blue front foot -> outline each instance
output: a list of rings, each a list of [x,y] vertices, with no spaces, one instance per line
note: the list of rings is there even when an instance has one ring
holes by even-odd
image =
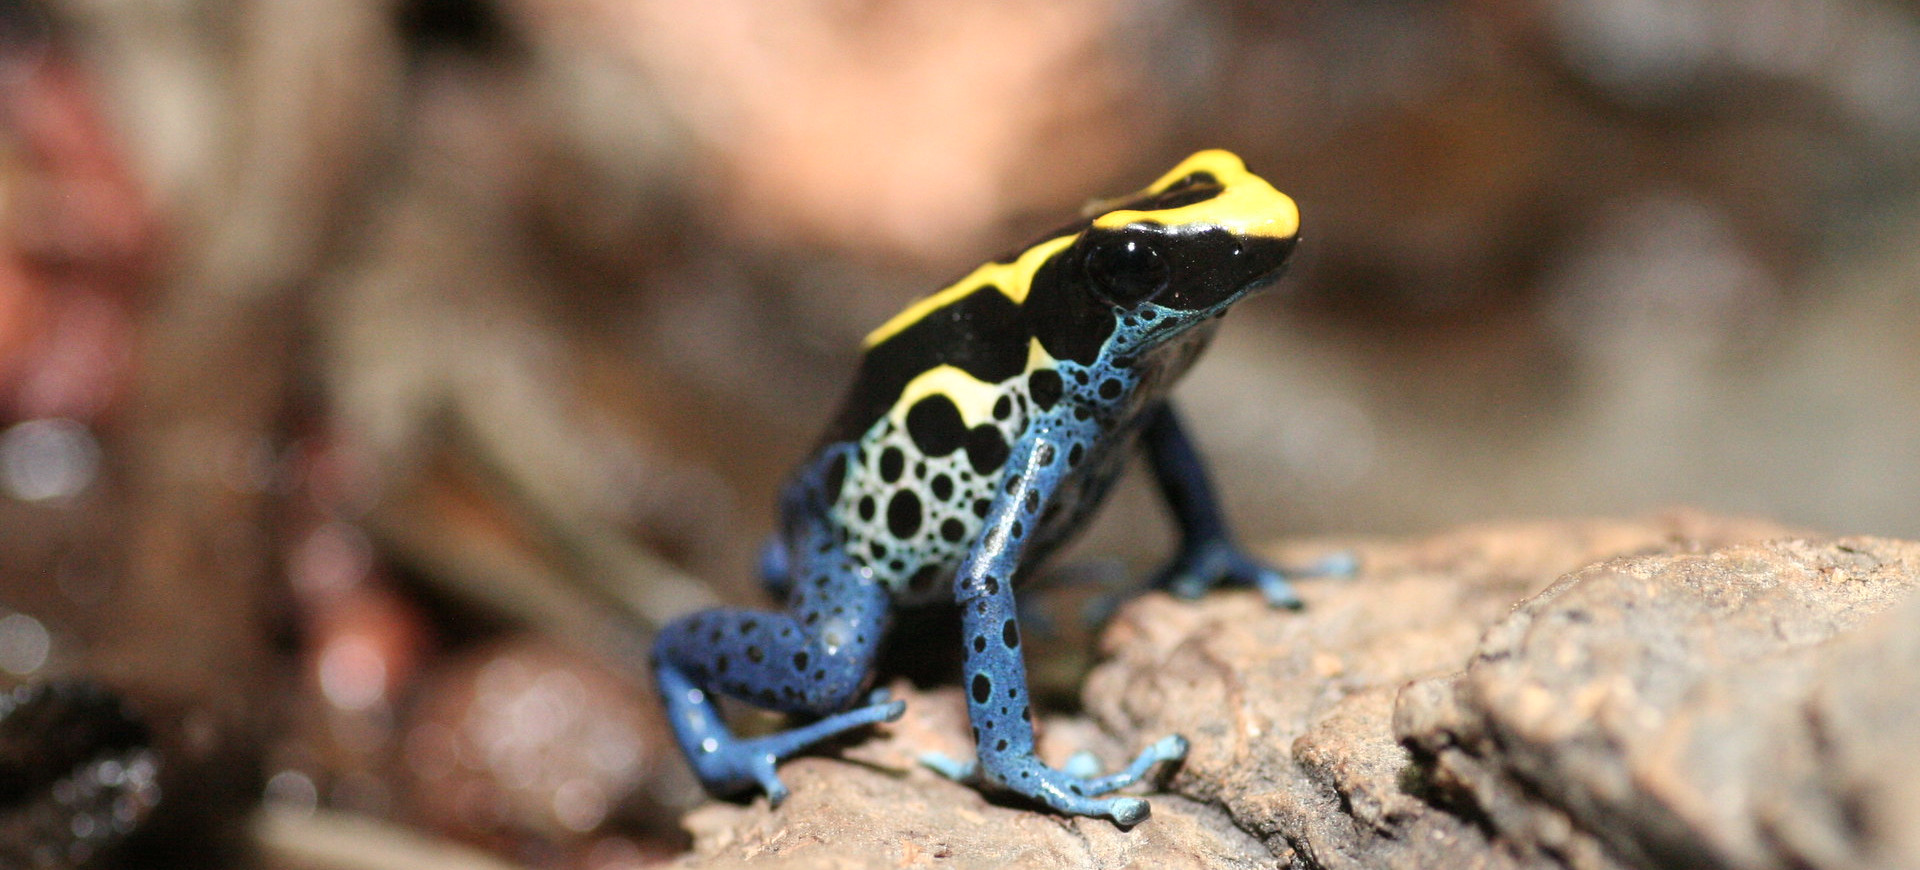
[[[1271,606],[1298,610],[1304,603],[1288,582],[1288,577],[1349,576],[1358,568],[1352,553],[1343,552],[1330,555],[1303,569],[1282,571],[1255,559],[1227,540],[1216,540],[1192,547],[1181,554],[1155,578],[1154,585],[1184,599],[1197,599],[1220,584],[1258,588]]]
[[[1157,742],[1139,754],[1124,770],[1100,777],[1089,755],[1082,753],[1069,760],[1065,770],[1049,768],[1032,755],[991,757],[987,762],[959,762],[934,752],[920,756],[922,764],[949,778],[966,783],[984,782],[1036,801],[1064,814],[1109,818],[1121,826],[1132,826],[1149,818],[1151,807],[1146,800],[1128,797],[1099,799],[1103,795],[1140,781],[1156,763],[1185,759],[1190,744],[1182,737],[1174,734]]]

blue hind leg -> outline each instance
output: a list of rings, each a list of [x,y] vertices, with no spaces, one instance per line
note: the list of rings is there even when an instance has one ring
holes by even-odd
[[[774,772],[777,763],[841,732],[900,717],[904,702],[888,702],[877,692],[864,706],[854,707],[866,685],[875,654],[888,626],[887,591],[844,567],[790,586],[788,613],[714,609],[676,620],[661,633],[654,647],[654,673],[681,749],[710,793],[724,795],[760,786],[776,805],[788,793]],[[711,695],[717,692],[763,708],[823,718],[792,729],[756,738],[736,738],[726,727]]]
[[[1148,418],[1140,436],[1162,492],[1174,516],[1181,535],[1180,549],[1174,560],[1155,578],[1154,587],[1165,589],[1180,597],[1195,598],[1221,583],[1257,587],[1274,607],[1299,608],[1303,603],[1287,581],[1287,573],[1254,559],[1232,540],[1204,465],[1171,405],[1163,402]],[[1353,573],[1355,567],[1351,554],[1335,554],[1306,569],[1289,572],[1296,576],[1343,575]]]

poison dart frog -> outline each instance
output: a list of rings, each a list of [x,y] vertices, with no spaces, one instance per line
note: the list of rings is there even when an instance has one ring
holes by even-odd
[[[781,492],[781,522],[761,561],[766,585],[788,603],[785,613],[713,609],[673,621],[658,636],[652,662],[678,742],[707,789],[719,795],[760,787],[776,805],[786,794],[775,764],[830,736],[901,716],[905,703],[865,691],[894,610],[940,602],[957,602],[964,646],[963,681],[978,759],[966,764],[931,755],[922,761],[945,775],[1024,796],[1061,813],[1105,817],[1129,826],[1149,817],[1149,803],[1134,797],[1100,797],[1140,780],[1157,762],[1183,759],[1189,744],[1176,734],[1152,744],[1120,772],[1090,776],[1081,760],[1056,770],[1037,759],[1015,598],[1015,583],[1087,520],[1119,474],[1131,446],[1142,446],[1180,531],[1179,553],[1155,584],[1189,598],[1223,582],[1257,587],[1277,606],[1300,606],[1282,573],[1249,557],[1232,541],[1202,464],[1167,396],[1207,343],[1227,308],[1280,276],[1297,239],[1297,206],[1225,150],[1196,153],[1140,192],[1096,207],[1097,212],[913,304],[867,336],[851,392],[818,448]],[[766,737],[736,738],[719,716],[713,693],[813,720]]]

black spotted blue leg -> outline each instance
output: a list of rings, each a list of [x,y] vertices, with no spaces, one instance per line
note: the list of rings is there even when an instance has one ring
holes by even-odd
[[[1161,490],[1173,514],[1181,535],[1180,550],[1172,562],[1155,578],[1154,585],[1182,598],[1197,598],[1221,583],[1257,587],[1273,607],[1301,608],[1302,601],[1287,581],[1287,574],[1248,555],[1230,536],[1204,464],[1170,404],[1163,402],[1148,414],[1140,437]],[[1352,555],[1343,553],[1330,556],[1308,569],[1290,572],[1295,576],[1350,575],[1354,569]]]
[[[1036,756],[1013,582],[1028,541],[1065,472],[1065,449],[1047,440],[1031,437],[1010,456],[1005,484],[986,517],[983,533],[954,579],[956,596],[961,612],[965,647],[964,686],[976,742],[977,762],[961,764],[937,755],[922,759],[928,766],[955,779],[976,780],[1005,789],[1067,814],[1108,817],[1122,825],[1134,825],[1148,817],[1151,806],[1139,797],[1103,798],[1099,796],[1139,781],[1156,762],[1184,759],[1188,743],[1178,735],[1162,739],[1136,757],[1124,770],[1105,776],[1078,775],[1046,766]]]
[[[889,701],[878,691],[856,708],[870,675],[872,662],[889,623],[888,592],[848,562],[840,561],[790,577],[788,613],[712,609],[674,621],[661,633],[654,646],[654,672],[679,744],[708,791],[721,796],[759,786],[776,806],[788,793],[774,771],[777,763],[821,741],[851,729],[899,718],[905,703]],[[821,718],[792,729],[756,738],[738,739],[727,729],[711,696],[717,692],[766,709]]]

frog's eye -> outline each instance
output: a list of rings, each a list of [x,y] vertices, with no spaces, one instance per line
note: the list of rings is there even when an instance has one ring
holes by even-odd
[[[1085,270],[1095,292],[1113,304],[1128,307],[1150,300],[1167,286],[1171,272],[1170,265],[1157,248],[1148,241],[1136,238],[1119,238],[1101,241],[1089,250],[1084,260]]]

